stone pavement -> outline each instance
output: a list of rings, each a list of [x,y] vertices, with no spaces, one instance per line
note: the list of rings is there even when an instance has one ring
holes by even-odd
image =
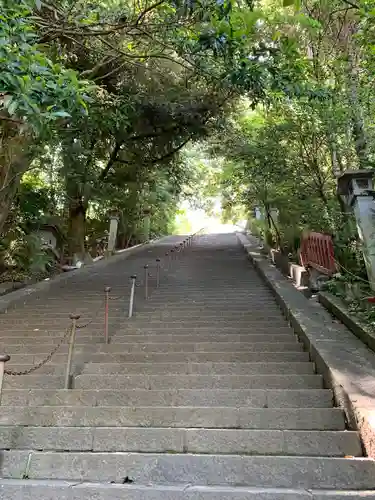
[[[375,463],[363,457],[361,443],[357,432],[346,429],[342,409],[334,408],[332,394],[282,315],[269,290],[247,260],[234,235],[205,235],[197,238],[193,246],[186,248],[168,270],[163,270],[161,287],[144,300],[142,286],[136,289],[136,314],[131,320],[126,319],[129,291],[129,275],[135,272],[142,278],[144,264],[150,264],[151,286],[155,285],[155,260],[180,238],[173,238],[141,250],[127,259],[115,261],[72,276],[65,284],[51,285],[49,292],[29,299],[26,305],[0,316],[2,350],[13,356],[9,367],[20,369],[31,366],[49,354],[69,323],[68,316],[73,310],[82,313],[80,324],[95,318],[87,327],[78,331],[74,360],[73,389],[62,391],[67,351],[66,345],[35,374],[21,377],[6,376],[0,413],[1,480],[0,499],[81,500],[91,498],[98,500],[305,500],[375,499]],[[106,285],[112,286],[111,312],[109,346],[103,342],[103,290]]]

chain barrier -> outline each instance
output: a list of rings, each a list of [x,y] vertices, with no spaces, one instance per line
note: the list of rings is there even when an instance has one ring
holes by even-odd
[[[50,361],[60,348],[67,340],[70,336],[72,331],[72,326],[70,325],[67,329],[64,335],[56,346],[47,357],[37,364],[30,368],[26,370],[22,371],[17,371],[5,369],[4,373],[8,375],[17,376],[29,375],[43,366]]]
[[[1,373],[0,374],[0,398],[1,396],[3,377],[4,374],[14,376],[24,376],[35,372],[49,362],[62,346],[69,338],[69,352],[65,388],[69,388],[69,381],[75,339],[76,330],[80,330],[86,328],[96,320],[105,305],[105,318],[106,324],[105,329],[106,343],[108,343],[108,301],[116,301],[124,298],[121,296],[109,296],[110,287],[106,288],[106,296],[94,317],[84,324],[78,326],[77,321],[80,315],[71,315],[71,319],[73,320],[73,324],[68,327],[64,335],[49,354],[39,363],[26,370],[18,371],[4,368],[4,364],[11,358],[7,355],[0,356]],[[132,275],[132,287],[129,311],[129,318],[131,318],[133,313],[134,293],[136,287],[145,286],[146,290],[146,299],[148,296],[148,280],[154,276],[148,271],[148,265],[144,266],[145,272],[145,279],[137,283],[136,280],[136,275]],[[186,248],[191,246],[194,239],[203,229],[190,236],[185,241],[164,254],[167,260],[177,260],[177,254]],[[157,268],[155,277],[157,282],[157,288],[159,285],[160,279],[161,259],[156,259],[157,264]]]

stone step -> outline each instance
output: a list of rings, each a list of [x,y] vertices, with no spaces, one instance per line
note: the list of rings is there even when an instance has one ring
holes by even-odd
[[[66,362],[61,364],[53,363],[48,363],[37,369],[38,370],[33,373],[38,375],[42,374],[56,376],[64,376],[66,372]],[[13,363],[8,363],[6,368],[15,371],[19,372],[29,370],[35,366],[32,364],[20,364],[16,365]],[[83,363],[80,367],[77,365],[73,367],[73,372],[77,374],[82,373],[84,365]]]
[[[193,317],[195,321],[208,323],[220,321],[229,323],[234,321],[243,322],[255,322],[259,321],[264,322],[267,320],[273,321],[273,320],[285,322],[285,319],[279,311],[272,312],[267,309],[267,315],[265,318],[264,313],[261,314],[257,313],[253,310],[249,310],[245,313],[228,312],[227,311],[220,313],[213,312],[209,314],[207,312],[201,313],[193,308],[191,310],[184,313],[171,311],[163,312],[146,313],[142,310],[137,316],[137,322],[150,320],[152,322],[174,322],[179,321],[189,323]]]
[[[176,330],[176,333],[164,333],[164,330],[152,332],[141,333],[142,330],[133,331],[127,328],[121,330],[115,325],[113,334],[110,339],[112,343],[121,342],[137,343],[140,342],[146,343],[150,342],[171,343],[176,341],[184,343],[209,342],[260,342],[269,341],[290,342],[296,339],[294,332],[285,330],[274,332],[267,330],[256,333],[248,331],[242,333],[230,332],[219,333],[213,330],[205,332],[193,331],[184,331]],[[27,336],[22,336],[10,335],[6,338],[0,339],[0,347],[11,345],[54,344],[60,343],[61,335],[55,337],[42,335],[35,333]],[[104,334],[95,334],[83,336],[77,335],[77,344],[87,344],[105,341]]]
[[[39,355],[44,358],[55,349],[56,344],[26,345],[13,344],[9,343],[9,344],[3,346],[3,350],[10,355],[19,354],[30,354]],[[75,353],[93,353],[98,351],[100,344],[81,344],[77,343],[75,346]],[[67,343],[65,343],[59,348],[58,353],[61,354],[67,354],[69,347]]]
[[[319,375],[251,375],[247,376],[243,375],[177,375],[116,375],[116,377],[109,375],[93,375],[79,375],[74,378],[74,387],[78,389],[106,389],[141,388],[153,390],[174,388],[197,389],[263,389],[271,388],[278,389],[296,389],[300,388],[309,389],[318,389],[323,387],[323,378]],[[41,387],[43,379],[54,378],[56,377],[34,376],[28,376],[35,378],[35,384]],[[22,387],[22,383],[19,382],[19,378],[15,377],[14,383],[13,387]],[[24,387],[34,387],[31,377],[27,386],[24,381]],[[10,381],[6,379],[4,384],[10,384]]]
[[[28,319],[27,320],[10,318],[6,321],[0,322],[0,331],[4,333],[11,332],[22,331],[26,332],[41,331],[47,330],[53,335],[63,332],[70,327],[71,323],[68,318],[69,318],[70,313],[64,314],[63,316],[46,311],[39,316],[32,315],[22,310],[22,316]],[[83,331],[91,325],[95,323],[103,325],[104,314],[99,316],[95,319],[92,319],[92,313],[90,317],[81,317],[79,325],[89,324],[87,327],[77,329]]]
[[[153,297],[142,310],[142,314],[166,314],[175,312],[180,313],[182,317],[188,317],[188,314],[193,310],[200,313],[203,317],[207,315],[215,316],[216,315],[230,317],[232,316],[241,317],[252,315],[255,317],[264,317],[264,316],[257,306],[266,304],[271,315],[277,315],[281,316],[281,310],[275,301],[266,301],[262,299],[253,300],[249,301],[249,299],[243,301],[243,303],[235,301],[230,300],[225,303],[218,304],[216,300],[211,306],[205,301],[201,303],[199,302],[192,302],[186,301],[183,308],[178,304],[176,305],[173,298],[171,296],[171,300],[166,300],[165,305],[159,304],[155,306]],[[218,286],[223,287],[223,283]]]
[[[316,374],[308,375],[231,375],[208,375],[194,374],[182,375],[178,374],[160,375],[134,374],[126,375],[120,374],[115,377],[109,375],[83,374],[74,376],[74,387],[78,389],[111,389],[120,390],[125,387],[131,389],[164,390],[172,387],[184,389],[262,389],[296,389],[300,388],[309,389],[318,389],[323,387],[323,381],[321,376]],[[4,380],[4,389],[38,388],[43,389],[53,388],[57,389],[64,388],[64,376],[39,374],[20,376],[6,376]]]
[[[331,408],[333,401],[332,391],[325,389],[294,390],[262,389],[221,389],[199,390],[171,388],[167,390],[126,389],[122,390],[81,390],[75,389],[71,390],[37,389],[4,389],[2,397],[2,410],[5,405],[12,406],[76,406],[80,405],[89,406],[149,406],[220,407],[282,408]]]
[[[166,339],[171,338],[183,341],[184,337],[199,337],[203,342],[208,341],[225,341],[225,339],[233,341],[244,341],[262,336],[267,339],[269,335],[271,337],[278,335],[287,336],[295,338],[295,333],[288,327],[281,329],[278,328],[276,332],[270,330],[270,328],[261,328],[257,330],[249,328],[240,330],[231,328],[227,328],[218,330],[214,328],[190,329],[189,327],[169,328],[168,324],[161,328],[156,327],[152,329],[142,328],[137,328],[136,324],[127,326],[117,325],[113,326],[113,331],[112,340],[115,341],[124,337],[138,341],[138,337],[147,339],[158,338],[160,337]]]
[[[241,280],[239,276],[229,279],[223,276],[218,279],[214,272],[206,268],[199,269],[199,274],[206,274],[204,281],[200,280],[197,275],[189,277],[186,275],[193,271],[189,267],[185,269],[184,276],[178,276],[174,275],[171,279],[164,281],[163,285],[155,296],[155,301],[163,301],[165,297],[171,297],[171,303],[178,302],[184,304],[190,302],[199,304],[197,297],[203,296],[205,300],[210,301],[215,305],[217,299],[221,304],[226,299],[235,297],[237,293],[240,300],[244,301],[249,297],[254,297],[255,299],[272,299],[272,294],[259,279],[258,275],[255,273],[251,275],[247,274],[245,281]],[[220,295],[221,290],[220,288],[225,286],[228,293]],[[259,295],[255,295],[256,281],[262,286],[258,286]],[[242,269],[242,274],[247,267],[247,263]],[[182,301],[185,296],[189,300],[186,302]],[[249,278],[254,282],[249,286]],[[228,302],[235,307],[236,303]],[[241,268],[237,270],[241,273]],[[150,307],[154,304],[150,302]],[[233,263],[231,261],[231,269]]]
[[[266,325],[272,324],[274,328],[286,325],[286,320],[280,316],[280,317],[253,318],[251,315],[247,318],[240,319],[236,318],[231,319],[222,319],[217,317],[210,319],[199,318],[193,311],[189,318],[183,319],[174,318],[156,319],[149,317],[145,317],[143,318],[136,315],[132,321],[136,321],[137,326],[142,328],[144,327],[148,328],[168,323],[169,327],[173,327],[180,325],[190,326],[192,328],[206,327],[217,328],[234,325],[241,327],[255,328],[260,324]]]
[[[241,352],[193,353],[121,353],[122,354],[108,353],[105,358],[105,361],[122,363],[131,362],[150,362],[154,363],[165,362],[169,363],[178,362],[245,362],[298,362],[309,361],[309,352],[296,351],[294,352]],[[12,354],[9,366],[20,364],[36,364],[45,358],[45,355],[27,354]],[[84,362],[103,362],[103,354],[87,353],[78,353],[74,352],[73,362],[79,365]],[[57,353],[52,357],[52,362],[56,364],[66,364],[67,360],[67,353],[61,354]]]
[[[277,488],[302,488],[349,489],[353,490],[364,489],[375,489],[375,462],[370,459],[312,457],[211,455],[177,454],[106,453],[48,452],[32,452],[15,450],[2,452],[2,477],[18,479],[26,476],[31,479],[64,479],[76,481],[89,481],[122,482],[125,476],[137,484],[161,484],[170,485],[183,484],[229,486],[243,486]]]
[[[162,353],[149,352],[137,353],[106,353],[105,357],[105,361],[110,362],[118,362],[122,363],[129,362],[205,362],[243,362],[266,361],[288,361],[286,360],[294,361],[309,360],[309,354],[303,351],[285,352],[275,351],[279,346],[275,346],[273,351],[267,352],[261,351],[246,352],[242,351],[236,352],[226,352],[221,350],[217,352],[184,352]],[[103,354],[93,354],[85,358],[94,362],[103,362]]]
[[[200,333],[193,333],[177,335],[173,334],[130,334],[123,332],[115,335],[111,337],[111,343],[115,344],[123,342],[130,343],[183,343],[205,343],[209,342],[218,343],[229,343],[227,342],[240,343],[276,342],[287,343],[294,342],[298,339],[295,334],[291,332],[286,334],[282,333],[272,333],[268,332],[257,334],[246,333],[244,334],[226,334],[210,333],[206,334]],[[98,337],[98,341],[104,341],[104,337]],[[77,342],[81,342],[80,338]]]
[[[234,283],[223,278],[218,281],[219,286],[225,286],[226,293],[224,298],[221,290],[214,285],[212,285],[214,277],[211,275],[209,279],[201,286],[195,286],[195,282],[191,284],[180,287],[175,286],[176,280],[164,284],[153,298],[153,304],[158,302],[165,303],[165,298],[169,298],[171,303],[178,302],[186,304],[186,297],[189,301],[199,303],[198,298],[203,297],[203,303],[211,302],[215,305],[218,301],[224,304],[231,301],[227,299],[237,299],[245,305],[252,304],[252,300],[261,299],[273,299],[271,291],[264,287],[264,283],[259,280],[259,285],[255,292],[254,287],[250,287],[248,282],[245,282],[241,288],[239,280]],[[257,274],[253,274],[254,281],[257,281]],[[242,267],[242,272],[245,270]],[[205,269],[206,273],[209,270]],[[188,281],[185,278],[185,283]]]
[[[183,427],[200,428],[277,430],[324,430],[343,431],[345,427],[343,412],[336,408],[245,408],[223,407],[142,407],[87,407],[82,406],[74,407],[70,406],[58,407],[16,407],[4,406],[1,411],[0,426],[8,426],[15,425],[48,427],[52,426],[73,427],[149,427],[178,428]]]
[[[283,375],[288,374],[313,374],[315,366],[314,363],[302,362],[304,363],[242,363],[239,362],[235,363],[90,363],[85,366],[82,372],[84,374],[135,374],[201,374],[205,375],[224,374],[253,375],[258,374],[279,374]]]
[[[145,331],[163,328],[170,329],[182,329],[186,328],[199,330],[207,328],[215,332],[219,330],[232,329],[239,331],[246,331],[255,330],[254,333],[258,333],[263,330],[269,331],[269,324],[267,319],[259,320],[253,320],[250,318],[239,321],[235,319],[231,320],[223,320],[217,317],[203,322],[198,319],[193,319],[200,316],[196,312],[192,311],[189,319],[179,321],[177,316],[175,319],[153,319],[151,316],[139,317],[139,313],[136,308],[133,318],[129,320],[125,317],[122,309],[118,315],[111,314],[109,318],[110,323],[122,328],[130,328],[134,327]],[[84,329],[87,334],[100,334],[103,330],[103,317],[92,322]],[[278,330],[285,329],[290,333],[290,329],[285,319],[267,318],[272,322],[272,326]],[[15,333],[20,332],[26,333],[30,332],[30,323],[25,327],[20,327],[17,329],[12,327],[11,332]],[[57,324],[54,328],[51,328],[51,334],[56,335],[61,331],[61,324]],[[38,329],[42,332],[42,327]]]
[[[219,287],[222,289],[225,285],[225,296],[223,299],[223,294],[214,289],[209,286],[211,284],[208,280],[208,286],[205,291],[192,289],[180,290],[177,287],[173,290],[168,290],[166,282],[158,291],[146,305],[144,310],[151,311],[160,308],[167,308],[171,307],[182,308],[196,307],[200,310],[206,306],[212,309],[217,309],[227,307],[231,309],[244,311],[246,307],[253,307],[253,304],[265,304],[275,307],[275,301],[273,296],[269,294],[265,294],[262,286],[258,287],[259,295],[254,295],[250,290],[244,291],[239,288],[230,287],[228,283],[219,282]]]
[[[97,344],[97,353],[130,353],[145,352],[162,353],[185,352],[189,353],[200,352],[265,352],[270,351],[285,352],[302,351],[304,346],[295,339],[290,342],[261,342],[249,343],[241,342],[237,343],[233,342],[217,342],[181,343],[138,343],[134,344],[117,342],[112,344],[106,345]]]
[[[259,296],[247,293],[243,293],[237,289],[237,291],[228,289],[228,297],[226,293],[224,299],[223,296],[216,296],[211,301],[211,291],[204,295],[204,299],[202,303],[197,301],[194,296],[187,295],[186,293],[180,294],[175,288],[175,294],[172,290],[169,294],[171,301],[164,302],[166,283],[160,291],[148,301],[144,308],[145,312],[151,312],[161,308],[168,309],[184,310],[193,307],[203,312],[206,310],[223,311],[224,306],[231,311],[245,312],[244,306],[252,308],[254,303],[258,305],[263,303],[270,304],[272,308],[277,308],[273,295],[263,293],[262,289],[259,289]]]
[[[64,387],[65,379],[64,375],[34,374],[17,376],[5,375],[3,385],[4,389],[20,389],[24,388],[47,389],[63,389]]]
[[[205,334],[209,333],[216,334],[264,334],[271,333],[269,324],[265,324],[253,325],[249,324],[241,326],[229,325],[222,326],[218,329],[217,327],[209,325],[198,327],[193,327],[189,324],[181,323],[171,325],[167,322],[164,324],[153,325],[152,328],[148,325],[141,328],[137,326],[137,322],[133,321],[128,323],[122,323],[116,326],[116,331],[120,333],[124,332],[135,335],[138,331],[141,334],[164,334],[183,335],[188,333],[197,334]],[[286,334],[294,333],[288,325],[286,324],[277,327],[277,333]]]
[[[256,299],[246,296],[245,296],[237,301],[235,294],[227,299],[215,299],[210,301],[205,295],[205,299],[201,302],[194,301],[192,298],[185,295],[184,299],[176,301],[174,296],[168,301],[159,300],[160,297],[159,292],[141,309],[146,313],[151,313],[161,311],[179,311],[184,312],[189,311],[193,308],[201,313],[210,312],[217,312],[222,314],[224,309],[236,313],[243,313],[249,309],[254,309],[254,306],[264,305],[269,306],[273,310],[281,311],[275,303],[275,298],[259,297]]]
[[[8,335],[7,338],[0,338],[0,349],[7,348],[18,345],[25,345],[30,346],[39,344],[46,345],[58,344],[61,340],[62,335],[54,337],[50,336],[42,336],[35,333],[28,336],[16,336],[12,334]],[[104,333],[101,335],[90,335],[82,336],[78,334],[76,341],[76,345],[82,345],[100,343],[105,341]]]
[[[350,456],[363,456],[358,433],[346,431],[311,431],[220,429],[171,428],[101,427],[44,427],[22,426],[0,426],[0,449],[64,451],[95,451],[159,453],[237,454],[256,455],[319,456],[341,457]]]
[[[224,486],[220,487],[210,486],[193,486],[189,485],[175,486],[163,486],[155,485],[149,486],[100,483],[83,483],[60,481],[29,480],[25,481],[17,480],[3,480],[0,489],[0,500],[44,500],[86,500],[90,499],[101,500],[362,500],[375,500],[375,491],[354,491],[316,490],[276,488],[248,488]]]

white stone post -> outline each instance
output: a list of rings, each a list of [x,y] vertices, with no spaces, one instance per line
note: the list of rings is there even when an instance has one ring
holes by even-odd
[[[114,215],[111,215],[110,220],[110,224],[108,240],[108,246],[107,250],[109,255],[110,255],[114,252],[117,238],[118,224],[119,220],[118,216]]]
[[[353,207],[356,220],[359,237],[362,242],[364,259],[369,281],[373,290],[375,290],[375,202],[372,196],[356,196]]]
[[[263,220],[263,215],[260,208],[259,207],[255,207],[255,216],[256,220]]]

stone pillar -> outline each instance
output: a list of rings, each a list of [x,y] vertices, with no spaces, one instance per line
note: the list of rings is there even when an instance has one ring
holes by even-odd
[[[146,209],[144,211],[143,230],[143,242],[145,242],[149,241],[150,237],[150,229],[151,223],[150,210]]]
[[[110,256],[113,252],[114,252],[117,238],[118,224],[119,220],[118,216],[114,215],[111,215],[110,220],[110,224],[108,240],[108,246],[107,251]]]
[[[259,207],[255,207],[255,216],[256,220],[263,220],[263,215],[260,208]]]
[[[374,170],[364,169],[364,170],[345,171],[338,179],[338,187],[337,192],[347,207],[352,207],[356,220],[357,228],[359,237],[362,243],[363,254],[369,281],[372,289],[375,290],[375,206],[373,185]]]
[[[356,196],[354,201],[353,208],[357,224],[358,233],[363,246],[363,253],[369,281],[373,290],[375,290],[375,202],[372,196]]]

